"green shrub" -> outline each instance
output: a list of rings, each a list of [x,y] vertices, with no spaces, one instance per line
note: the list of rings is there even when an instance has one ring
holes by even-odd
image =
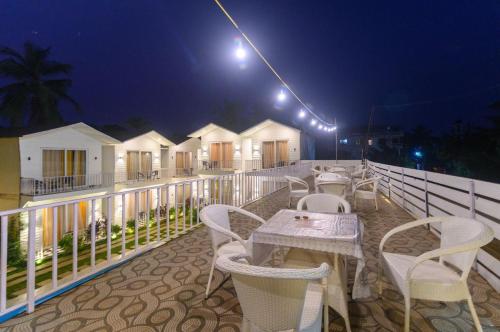
[[[122,229],[120,225],[116,224],[112,224],[111,227],[111,234],[113,238],[113,236],[117,237],[120,234]]]

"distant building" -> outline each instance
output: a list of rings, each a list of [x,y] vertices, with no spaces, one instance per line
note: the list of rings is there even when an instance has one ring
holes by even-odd
[[[342,159],[360,159],[365,148],[383,151],[386,147],[392,149],[396,149],[399,153],[403,147],[402,143],[402,139],[404,135],[403,131],[397,127],[389,126],[376,126],[371,129],[368,135],[366,128],[362,129],[357,128],[349,129],[339,133],[338,142],[338,148],[342,156]]]

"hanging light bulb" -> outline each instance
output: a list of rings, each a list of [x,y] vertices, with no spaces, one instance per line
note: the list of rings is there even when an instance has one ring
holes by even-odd
[[[301,109],[299,112],[298,117],[300,118],[304,118],[306,116],[306,112],[305,111]]]
[[[316,119],[312,119],[310,123],[311,126],[315,126],[317,122]]]
[[[277,94],[277,99],[280,103],[281,102],[285,101],[286,97],[286,95],[282,89],[278,95]]]
[[[322,129],[324,129],[324,131],[328,131],[328,128],[326,126]]]
[[[236,58],[240,60],[244,60],[246,58],[247,54],[246,50],[241,46],[240,46],[236,49],[235,54]]]
[[[320,125],[319,123],[318,128],[320,131],[323,127],[323,125],[321,124]]]
[[[335,126],[331,129],[334,131],[337,130],[337,126]]]

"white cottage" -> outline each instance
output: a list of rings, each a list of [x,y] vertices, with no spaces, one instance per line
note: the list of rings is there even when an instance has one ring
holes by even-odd
[[[116,146],[115,151],[115,183],[121,183],[131,181],[157,180],[169,177],[168,170],[171,165],[165,163],[168,159],[168,148],[174,146],[172,142],[157,132],[153,130],[134,137],[125,139],[122,143]]]
[[[201,142],[199,138],[192,137],[180,143],[169,148],[168,159],[168,165],[175,165],[175,170],[172,166],[170,169],[175,171],[172,175],[177,177],[186,176],[191,176],[197,174],[198,166],[198,154],[201,153]]]
[[[240,133],[242,145],[241,150],[244,170],[278,167],[289,165],[291,162],[300,160],[301,152],[301,132],[297,129],[268,119]]]
[[[232,131],[212,123],[211,123],[187,136],[201,139],[201,150],[199,158],[199,172],[215,170],[228,171],[241,170],[241,140],[240,135]]]
[[[22,207],[31,206],[73,199],[100,192],[104,193],[113,189],[114,153],[114,147],[119,141],[83,123],[76,123],[71,125],[35,132],[21,132],[8,138],[0,138],[0,150],[4,151],[9,150],[9,156],[14,162],[0,164],[0,173],[11,175],[9,181],[1,181],[7,186],[0,186],[0,195],[17,196],[17,204]],[[87,225],[91,207],[85,202],[57,207],[57,228],[58,240],[64,234],[71,231],[73,226],[73,218],[76,214],[78,228],[83,230]],[[43,249],[52,246],[52,228],[55,210],[48,208],[38,210],[35,217],[36,225],[36,247],[37,255],[43,254]],[[25,213],[20,215],[20,222],[23,226],[20,235],[21,239],[26,239],[28,217]],[[100,201],[96,201],[96,210],[100,209]]]

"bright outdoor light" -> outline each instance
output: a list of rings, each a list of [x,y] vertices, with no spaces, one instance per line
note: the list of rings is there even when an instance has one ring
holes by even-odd
[[[286,95],[283,90],[281,90],[277,97],[277,99],[280,103],[281,102],[285,101],[286,97]]]
[[[338,128],[335,126],[331,129],[334,131]]]
[[[323,127],[323,125],[321,124],[320,125],[319,123],[318,128],[320,131]]]
[[[311,127],[312,126],[316,125],[317,121],[314,119],[312,119],[310,125],[311,123]]]
[[[247,54],[245,49],[241,46],[236,49],[235,53],[236,59],[237,57],[240,61],[241,60],[245,59]]]
[[[306,112],[304,110],[300,110],[298,116],[300,118],[304,118],[306,116]]]

